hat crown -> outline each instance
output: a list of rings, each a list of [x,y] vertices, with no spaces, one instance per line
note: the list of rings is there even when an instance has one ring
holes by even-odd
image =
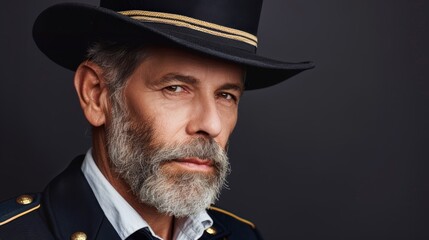
[[[262,0],[100,0],[100,7],[81,3],[63,3],[52,6],[42,12],[35,21],[33,28],[33,37],[38,47],[51,59],[58,64],[74,71],[86,59],[88,48],[96,42],[107,40],[124,44],[133,43],[138,43],[145,47],[151,44],[170,44],[223,60],[240,64],[246,67],[246,89],[256,89],[270,86],[280,82],[300,72],[314,67],[311,62],[290,63],[267,58],[257,55],[256,50],[258,43],[257,32],[262,4]]]
[[[257,35],[260,13],[262,6],[262,0],[101,0],[100,6],[106,8],[116,11],[139,10],[168,13],[181,15],[216,24],[231,28],[238,29],[254,35]]]

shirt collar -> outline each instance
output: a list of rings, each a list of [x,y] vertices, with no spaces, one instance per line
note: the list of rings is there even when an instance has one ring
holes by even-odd
[[[194,240],[198,239],[203,235],[204,231],[213,225],[213,221],[207,213],[206,211],[203,211],[191,217],[185,218],[176,219],[175,225],[175,229],[173,239],[190,239]]]
[[[83,173],[89,184],[99,204],[107,218],[117,232],[121,239],[125,239],[139,229],[147,227],[153,236],[159,238],[153,231],[148,224],[114,188],[103,175],[96,165],[92,155],[92,149],[89,149],[86,155],[81,168]],[[177,219],[176,221],[174,233],[174,239],[181,240],[195,240],[202,236],[206,229],[212,226],[213,221],[205,210],[191,217]]]

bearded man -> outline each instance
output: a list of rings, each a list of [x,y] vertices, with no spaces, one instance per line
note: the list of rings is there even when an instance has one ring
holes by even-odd
[[[287,63],[268,59],[255,54],[257,43],[256,35],[262,1],[258,0],[190,0],[186,1],[102,0],[101,7],[72,3],[55,5],[41,13],[34,25],[33,35],[37,45],[47,56],[60,65],[75,71],[74,83],[84,115],[93,128],[93,146],[86,154],[73,160],[69,167],[49,184],[43,193],[23,195],[0,204],[0,239],[213,239],[262,239],[253,224],[221,209],[211,206],[218,197],[230,168],[226,152],[229,137],[236,125],[239,101],[244,90],[268,87],[312,67],[312,63]]]

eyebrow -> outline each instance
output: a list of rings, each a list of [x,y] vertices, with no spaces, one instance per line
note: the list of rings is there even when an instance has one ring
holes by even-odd
[[[241,85],[229,83],[225,83],[227,84],[223,84],[219,89],[220,90],[231,90],[238,91],[242,96],[243,91],[243,87]]]
[[[190,76],[183,75],[176,73],[170,73],[161,77],[156,83],[159,84],[167,84],[173,82],[178,81],[189,84],[197,84],[198,82],[199,81],[195,78]]]
[[[168,73],[160,78],[160,79],[155,82],[160,85],[167,84],[173,82],[179,81],[188,84],[197,85],[200,81],[192,76],[188,76],[177,73]],[[244,88],[243,84],[226,83],[217,88],[220,90],[232,90],[240,92],[240,96],[243,92]]]

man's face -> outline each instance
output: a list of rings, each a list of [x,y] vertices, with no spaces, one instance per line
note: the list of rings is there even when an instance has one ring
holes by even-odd
[[[141,201],[154,206],[162,212],[178,216],[190,215],[202,210],[214,201],[224,183],[229,167],[225,151],[228,139],[237,121],[238,102],[243,90],[243,70],[237,65],[216,60],[176,49],[157,48],[149,50],[148,56],[129,77],[122,93],[124,101],[116,110],[113,106],[111,123],[107,123],[107,136],[109,156],[116,169]]]
[[[155,140],[160,143],[181,143],[199,136],[214,139],[221,147],[225,148],[229,137],[235,126],[237,119],[238,101],[242,93],[243,85],[243,69],[237,65],[208,58],[171,48],[158,48],[150,50],[147,58],[135,71],[128,80],[124,92],[127,108],[136,119],[153,119],[156,133]],[[210,171],[202,167],[176,163],[174,168],[181,170]]]

